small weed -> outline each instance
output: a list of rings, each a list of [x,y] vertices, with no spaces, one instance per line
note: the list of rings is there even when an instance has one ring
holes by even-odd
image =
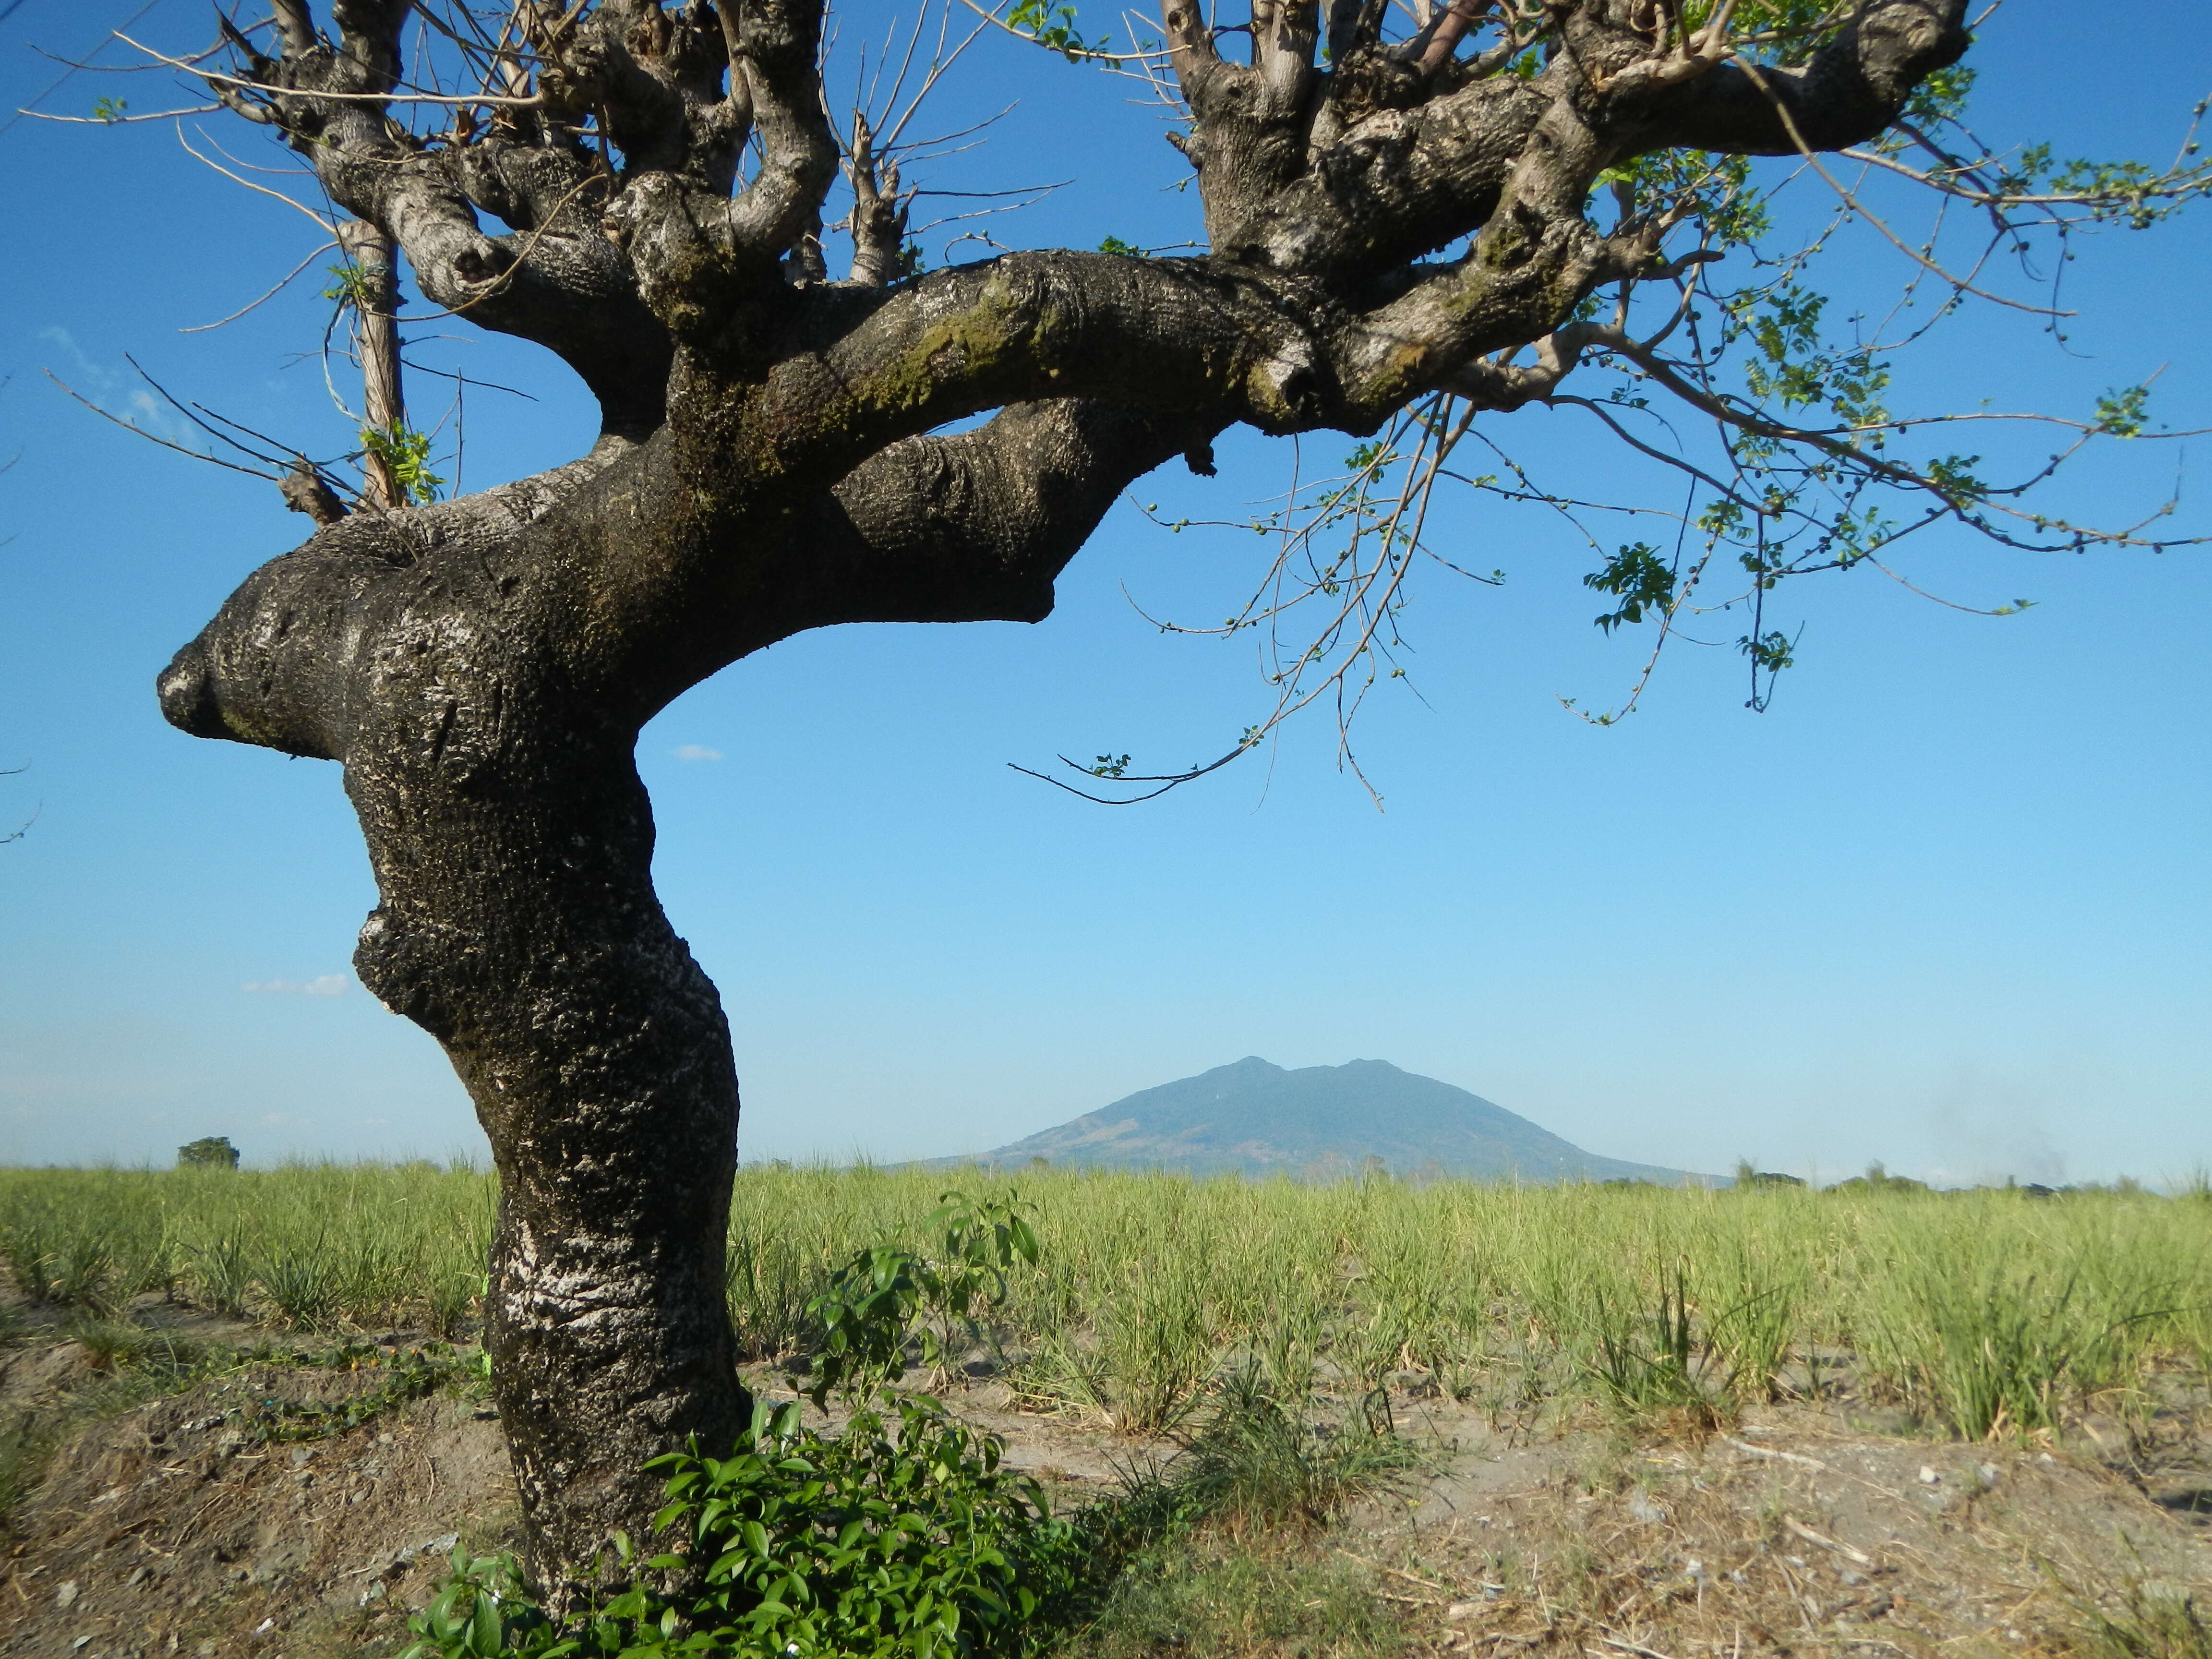
[[[258,1444],[319,1440],[350,1431],[402,1405],[470,1376],[471,1366],[441,1346],[385,1358],[374,1349],[347,1347],[320,1358],[319,1363],[332,1368],[356,1369],[365,1364],[384,1366],[390,1374],[378,1386],[331,1403],[292,1401],[268,1397],[246,1411],[244,1426],[248,1437]]]
[[[273,1255],[258,1262],[252,1277],[272,1309],[292,1329],[313,1331],[327,1328],[336,1322],[343,1288],[337,1267],[319,1241],[310,1248]]]
[[[2087,1622],[2082,1650],[2095,1659],[2212,1659],[2212,1613],[2199,1606],[2191,1592],[2138,1583],[2129,1585],[2114,1609],[2076,1602]]]
[[[1586,1364],[1612,1401],[1623,1410],[1638,1413],[1672,1409],[1710,1413],[1711,1404],[1697,1373],[1703,1345],[1693,1328],[1686,1268],[1678,1264],[1671,1281],[1662,1275],[1653,1310],[1648,1317],[1601,1285],[1595,1291],[1590,1324],[1591,1353]]]
[[[1183,1516],[1223,1526],[1234,1536],[1245,1536],[1285,1526],[1307,1529],[1325,1523],[1353,1498],[1392,1485],[1417,1464],[1417,1455],[1391,1429],[1382,1407],[1372,1415],[1362,1411],[1340,1425],[1316,1425],[1306,1418],[1311,1400],[1301,1397],[1289,1408],[1273,1394],[1260,1367],[1252,1364],[1224,1379],[1204,1425],[1183,1440],[1182,1453],[1167,1472],[1167,1482]]]
[[[431,1333],[441,1340],[451,1340],[466,1333],[483,1291],[483,1278],[481,1274],[448,1273],[433,1281],[425,1297],[425,1314]]]
[[[741,1231],[729,1239],[725,1261],[726,1292],[741,1351],[749,1358],[774,1360],[797,1351],[810,1327],[806,1310],[810,1303],[828,1288],[827,1275],[792,1239],[778,1237],[760,1237]]]
[[[117,1265],[107,1239],[89,1231],[70,1237],[55,1259],[52,1298],[62,1304],[91,1309],[107,1309],[113,1304]]]
[[[184,1275],[180,1251],[175,1240],[165,1234],[154,1238],[146,1247],[135,1252],[119,1272],[121,1288],[128,1294],[158,1292],[165,1301],[173,1300]]]
[[[364,427],[359,431],[365,452],[387,469],[405,502],[423,506],[435,501],[445,478],[428,471],[431,435],[397,422],[387,428]]]
[[[148,1332],[142,1327],[91,1313],[81,1313],[65,1322],[64,1333],[84,1350],[88,1362],[95,1370],[111,1370],[136,1358],[147,1347]]]
[[[1258,1552],[1224,1543],[1161,1552],[1134,1565],[1088,1625],[1054,1650],[1070,1659],[1152,1659],[1163,1652],[1182,1652],[1231,1659],[1261,1655],[1328,1655],[1334,1659],[1382,1659],[1414,1645],[1402,1620],[1376,1592],[1370,1573],[1355,1564],[1289,1551]]]
[[[857,1253],[805,1310],[821,1336],[805,1392],[820,1407],[830,1393],[849,1389],[864,1395],[902,1376],[914,1347],[938,1380],[945,1378],[962,1338],[972,1342],[982,1336],[981,1316],[995,1312],[1006,1298],[1008,1271],[1021,1264],[1034,1267],[1039,1252],[1035,1235],[1015,1200],[975,1200],[948,1192],[924,1228],[942,1240],[939,1252],[928,1257],[892,1244],[874,1244]]]
[[[23,1410],[0,1416],[0,1528],[8,1524],[17,1504],[38,1485],[56,1443],[52,1427],[40,1413]]]
[[[252,1285],[252,1269],[243,1248],[234,1237],[216,1238],[200,1249],[190,1275],[199,1303],[210,1310],[234,1316],[244,1316]]]
[[[3,1255],[10,1273],[22,1295],[36,1304],[55,1300],[52,1276],[55,1258],[49,1233],[37,1220],[19,1219],[0,1234],[0,1256]]]

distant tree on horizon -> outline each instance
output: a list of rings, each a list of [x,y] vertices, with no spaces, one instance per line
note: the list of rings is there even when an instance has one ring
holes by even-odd
[[[177,1167],[180,1169],[207,1168],[235,1170],[239,1166],[241,1156],[226,1136],[203,1137],[179,1147],[177,1153]]]

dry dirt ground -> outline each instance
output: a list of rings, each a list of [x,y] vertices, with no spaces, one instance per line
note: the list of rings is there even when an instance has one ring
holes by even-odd
[[[1407,1652],[1644,1659],[1818,1652],[1841,1659],[2095,1650],[2100,1613],[2124,1635],[2184,1595],[2212,1609],[2212,1423],[2171,1410],[2146,1429],[2092,1422],[2057,1447],[1948,1443],[1851,1417],[1848,1401],[1771,1407],[1722,1431],[1685,1423],[1626,1429],[1594,1419],[1528,1438],[1443,1402],[1405,1398],[1397,1419],[1426,1460],[1400,1492],[1369,1500],[1328,1532],[1285,1546],[1346,1565],[1380,1607],[1385,1647]],[[263,1364],[82,1423],[53,1455],[46,1480],[18,1506],[0,1569],[0,1655],[60,1659],[149,1659],[159,1655],[295,1659],[394,1650],[458,1538],[483,1549],[512,1540],[514,1503],[494,1413],[464,1385],[400,1402],[323,1438],[261,1443],[252,1427],[280,1401],[329,1407],[388,1387],[408,1334],[392,1332],[352,1369]],[[1003,1389],[956,1390],[954,1409],[1006,1437],[1009,1462],[1035,1470],[1071,1499],[1109,1490],[1133,1455],[1167,1454],[1063,1420],[1018,1413]],[[46,1407],[101,1380],[90,1352],[46,1328],[0,1353],[0,1408]],[[1237,1651],[1336,1656],[1342,1644],[1299,1633],[1292,1608],[1234,1644]],[[2203,1654],[2183,1644],[2136,1647],[2138,1659]],[[198,1318],[202,1338],[265,1335]],[[2126,1659],[2127,1639],[2100,1651]]]

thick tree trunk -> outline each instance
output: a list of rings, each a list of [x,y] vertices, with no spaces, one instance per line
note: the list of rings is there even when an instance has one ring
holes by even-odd
[[[518,1483],[532,1571],[564,1603],[593,1578],[614,1530],[647,1542],[660,1485],[641,1465],[691,1437],[717,1453],[731,1446],[750,1412],[735,1367],[722,1267],[740,1106],[727,1027],[715,989],[668,923],[652,888],[653,817],[631,757],[641,714],[577,687],[561,644],[583,601],[556,574],[576,556],[575,483],[592,465],[428,512],[355,515],[256,574],[162,678],[164,712],[180,727],[342,760],[380,890],[355,957],[364,986],[440,1040],[472,1097],[501,1177],[484,1339]],[[550,490],[566,500],[528,524]]]
[[[440,1037],[471,1095],[496,1159],[501,1190],[484,1332],[537,1574],[556,1594],[588,1582],[614,1528],[646,1541],[660,1486],[641,1466],[691,1435],[716,1454],[732,1444],[748,1407],[736,1375],[722,1270],[739,1109],[728,1032],[715,989],[668,924],[649,885],[650,807],[628,757],[562,742],[544,755],[539,789],[471,800],[444,783],[350,764],[347,781],[368,840],[383,900],[364,928],[355,961],[364,984]]]

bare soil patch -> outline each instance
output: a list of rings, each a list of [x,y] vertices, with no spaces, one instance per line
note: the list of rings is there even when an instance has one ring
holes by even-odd
[[[2015,1443],[1970,1445],[1869,1431],[1831,1411],[1801,1406],[1761,1411],[1729,1431],[1644,1440],[1589,1431],[1540,1447],[1477,1449],[1450,1460],[1404,1507],[1372,1505],[1358,1519],[1375,1546],[1370,1558],[1420,1643],[1455,1652],[1506,1654],[1527,1649],[1612,1655],[1885,1651],[1929,1656],[1957,1650],[2059,1654],[2096,1645],[2100,1616],[2128,1621],[2145,1599],[2170,1603],[2212,1590],[2212,1516],[2163,1500],[2170,1472],[2132,1470],[2075,1449]]]

